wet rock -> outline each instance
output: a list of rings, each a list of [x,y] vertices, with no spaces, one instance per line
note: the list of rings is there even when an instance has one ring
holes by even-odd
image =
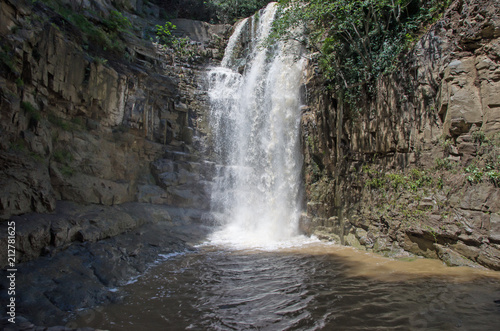
[[[472,261],[476,261],[478,256],[479,256],[480,250],[479,248],[464,244],[463,242],[457,242],[457,243],[450,246],[450,248],[459,253],[459,254]]]
[[[89,241],[93,242],[112,237],[137,227],[149,221],[158,220],[158,216],[151,216],[151,220],[145,219],[146,213],[133,215],[128,209],[134,208],[139,211],[143,209],[140,204],[123,205],[115,208],[95,205],[83,206],[66,202],[59,202],[55,214],[50,215],[28,214],[11,218],[16,225],[17,257],[18,261],[29,261],[41,255],[46,251],[50,252],[52,247],[55,251],[63,249],[75,241],[80,242]],[[0,243],[7,244],[7,221],[0,224],[0,229],[4,229],[0,235]],[[171,219],[168,215],[158,214],[160,218]],[[7,263],[7,258],[2,258],[2,263]],[[0,257],[4,257],[5,252],[0,252]]]
[[[478,265],[472,261],[466,258],[460,254],[456,252],[451,249],[438,244],[433,244],[436,249],[439,259],[443,261],[446,265],[451,266],[459,266],[478,267]]]
[[[42,256],[37,259],[18,264],[18,274],[16,292],[20,294],[16,298],[18,306],[23,308],[18,312],[29,318],[30,322],[36,325],[56,325],[69,316],[70,312],[120,300],[121,294],[109,290],[124,284],[143,273],[163,254],[188,250],[204,238],[208,230],[199,224],[203,214],[202,211],[147,204],[131,203],[120,207],[90,206],[81,206],[67,203],[63,208],[67,218],[72,212],[72,218],[83,221],[83,228],[92,222],[89,228],[96,229],[102,224],[102,232],[93,237],[96,241],[72,242],[63,250],[56,250],[52,256]],[[57,219],[57,215],[53,215],[57,220],[57,229],[62,232],[65,227],[61,225],[64,217]],[[131,228],[125,218],[132,219],[136,226]],[[0,286],[4,286],[6,277],[2,276]],[[123,232],[112,237],[108,237],[118,230]],[[3,291],[0,295],[2,301],[7,294]],[[109,228],[113,224],[118,224],[118,228]],[[120,208],[115,213],[111,210]],[[44,233],[49,233],[45,226]],[[120,225],[121,220],[125,221]]]
[[[344,243],[345,245],[354,247],[358,249],[365,250],[366,250],[365,246],[363,246],[354,234],[349,233],[348,235],[344,237]]]
[[[317,228],[314,232],[314,235],[319,239],[325,241],[334,242],[340,244],[342,241],[342,239],[337,235],[327,230],[321,228]]]
[[[438,258],[435,247],[434,246],[434,242],[423,237],[417,236],[410,234],[405,234],[404,239],[399,241],[399,243],[405,250],[410,252],[414,254],[430,258]]]
[[[358,240],[360,244],[365,246],[370,247],[374,244],[373,243],[372,239],[368,237],[368,233],[364,229],[358,228],[356,228],[355,233],[355,235]]]
[[[495,247],[493,247],[489,245],[484,245],[484,247],[481,247],[481,251],[477,259],[478,262],[483,265],[494,270],[500,270],[500,250]]]
[[[391,250],[391,243],[389,239],[385,237],[380,237],[376,238],[374,243],[373,244],[373,251],[378,253],[382,252],[386,252]]]

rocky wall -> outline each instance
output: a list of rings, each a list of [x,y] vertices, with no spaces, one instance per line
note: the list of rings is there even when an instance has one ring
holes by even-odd
[[[302,117],[302,133],[305,158],[305,173],[307,208],[301,224],[304,231],[329,239],[390,255],[412,253],[442,259],[451,265],[481,265],[500,270],[499,230],[498,221],[500,209],[498,202],[500,191],[497,177],[500,170],[499,150],[500,146],[499,127],[500,21],[499,8],[494,1],[471,0],[454,2],[442,18],[421,39],[403,60],[398,70],[379,80],[375,97],[369,99],[361,111],[353,111],[334,93],[324,92],[323,84],[314,67],[309,68],[307,88],[309,104]]]
[[[1,138],[0,161],[0,178],[2,189],[0,196],[0,217],[4,218],[33,211],[42,213],[54,211],[56,200],[112,205],[136,200],[139,185],[157,185],[150,172],[150,164],[170,151],[197,153],[201,148],[206,131],[206,121],[203,114],[206,107],[206,96],[203,92],[204,76],[204,65],[216,58],[229,27],[204,25],[204,32],[188,45],[189,59],[151,42],[145,35],[155,23],[162,24],[152,4],[145,5],[142,1],[56,1],[76,15],[86,15],[89,22],[98,25],[114,10],[119,10],[134,24],[132,29],[114,36],[122,52],[112,51],[90,39],[76,23],[56,10],[50,1],[19,1],[1,0],[0,5],[0,33],[2,37],[0,67],[0,132]],[[198,23],[184,22],[185,28]]]

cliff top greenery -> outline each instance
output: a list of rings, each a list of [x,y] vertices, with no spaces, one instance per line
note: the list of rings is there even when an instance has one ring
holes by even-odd
[[[354,105],[360,101],[360,95],[371,95],[377,78],[394,70],[401,54],[412,47],[418,38],[430,24],[436,21],[450,4],[452,0],[311,0],[306,2],[297,0],[280,0],[280,11],[274,25],[274,32],[271,38],[271,42],[278,40],[300,40],[316,52],[320,67],[329,87],[338,91],[343,91],[343,96],[348,104]],[[303,26],[306,31],[294,29],[299,26]]]

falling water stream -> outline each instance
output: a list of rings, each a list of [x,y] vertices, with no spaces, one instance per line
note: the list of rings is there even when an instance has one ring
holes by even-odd
[[[212,69],[209,73],[211,109],[210,117],[214,139],[215,151],[221,164],[212,194],[213,210],[222,228],[211,236],[212,243],[233,245],[238,247],[281,244],[298,238],[298,224],[301,207],[300,202],[300,191],[302,159],[299,136],[301,98],[300,89],[302,82],[304,61],[295,59],[300,52],[300,45],[291,43],[265,47],[264,43],[269,34],[277,6],[272,3],[259,14],[238,23],[230,40],[220,67]],[[237,54],[237,46],[248,43],[247,48]],[[246,38],[250,40],[245,43],[242,39]]]
[[[421,259],[403,261],[386,258],[329,243],[323,243],[299,234],[298,223],[301,207],[301,174],[302,160],[300,152],[299,127],[301,101],[300,94],[304,62],[296,57],[301,52],[299,45],[287,44],[266,47],[263,43],[270,30],[276,7],[273,3],[256,15],[238,23],[230,40],[220,67],[214,68],[208,73],[214,152],[218,158],[219,164],[212,197],[212,211],[219,225],[210,237],[194,251],[174,255],[152,268],[134,283],[120,289],[124,296],[123,302],[99,308],[79,317],[77,325],[112,330],[409,330],[495,330],[500,324],[500,279],[498,273],[470,268],[446,268],[440,261]]]

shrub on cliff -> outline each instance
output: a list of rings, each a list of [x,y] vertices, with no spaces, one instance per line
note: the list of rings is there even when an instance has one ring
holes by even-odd
[[[361,94],[368,95],[374,92],[375,80],[382,75],[391,71],[396,67],[400,54],[412,46],[417,37],[425,27],[437,19],[451,1],[433,0],[311,0],[307,2],[296,0],[280,0],[280,10],[278,19],[274,23],[271,42],[278,40],[301,40],[318,53],[319,64],[323,74],[331,88],[344,91],[344,101],[355,105]],[[293,28],[297,26],[304,26],[305,32]]]

